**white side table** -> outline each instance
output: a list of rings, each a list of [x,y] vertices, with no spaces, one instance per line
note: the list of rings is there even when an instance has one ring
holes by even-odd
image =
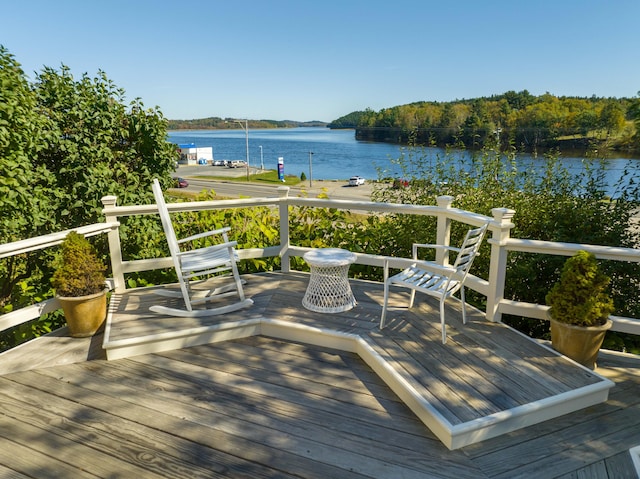
[[[356,255],[346,250],[337,248],[325,248],[323,249],[315,249],[304,254],[303,258],[310,265],[311,273],[308,287],[302,301],[303,306],[311,311],[333,313],[350,310],[357,304],[350,287],[348,280],[348,272],[350,264],[355,263]]]

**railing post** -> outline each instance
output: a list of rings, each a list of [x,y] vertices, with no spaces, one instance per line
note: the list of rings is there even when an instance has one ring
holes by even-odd
[[[451,220],[447,214],[443,213],[438,213],[437,222],[437,233],[436,244],[440,245],[449,246],[450,244],[451,224]],[[450,208],[455,197],[446,195],[436,197],[437,205],[441,208],[448,209]],[[449,265],[449,256],[447,251],[443,249],[436,249],[436,254],[435,261],[440,264],[445,265]]]
[[[492,224],[498,223],[498,228],[491,227],[492,237],[488,241],[491,245],[491,253],[489,273],[489,290],[487,296],[486,315],[486,319],[493,322],[501,322],[501,314],[498,310],[500,302],[504,297],[507,257],[508,253],[505,246],[510,236],[510,230],[515,226],[511,221],[516,211],[505,208],[493,208],[492,213],[494,220]]]
[[[278,187],[279,201],[280,236],[280,244],[281,270],[282,272],[286,273],[290,272],[290,263],[289,248],[290,244],[289,227],[289,215],[288,202],[287,200],[290,188],[286,186]]]
[[[114,289],[117,294],[125,291],[125,286],[124,275],[122,265],[122,256],[120,239],[119,234],[119,226],[109,231],[107,235],[110,252],[110,256],[114,283]],[[118,217],[110,212],[110,209],[116,206],[117,196],[104,196],[101,200],[104,207],[103,212],[105,216],[105,221],[116,223]]]

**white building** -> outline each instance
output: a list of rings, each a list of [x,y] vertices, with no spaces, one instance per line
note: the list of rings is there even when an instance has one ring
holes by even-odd
[[[179,163],[185,165],[193,165],[202,164],[211,165],[213,161],[213,147],[197,147],[192,143],[190,144],[181,144],[177,146],[180,152],[180,158]]]

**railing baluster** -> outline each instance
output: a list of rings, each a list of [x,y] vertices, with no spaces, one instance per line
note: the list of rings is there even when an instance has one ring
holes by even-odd
[[[114,285],[114,289],[117,294],[125,291],[125,286],[124,275],[122,265],[123,262],[119,231],[119,227],[108,232],[108,240]],[[101,200],[104,207],[103,211],[106,222],[118,222],[117,215],[112,211],[116,206],[117,196],[104,196]]]
[[[489,274],[489,291],[487,295],[486,317],[488,321],[499,322],[501,319],[501,313],[498,308],[501,301],[504,297],[504,293],[506,277],[507,251],[505,246],[510,236],[510,230],[515,226],[511,221],[516,211],[505,208],[494,208],[492,211],[493,218],[499,229],[491,228],[492,233],[492,237],[488,240],[491,245],[491,254]]]
[[[279,203],[280,227],[280,252],[279,254],[281,258],[281,271],[286,273],[290,272],[290,257],[289,250],[290,244],[289,221],[289,206],[288,201],[289,187],[283,186],[278,188],[278,192],[280,200]]]
[[[451,218],[445,213],[438,213],[437,218],[437,227],[436,244],[446,246],[450,246],[451,222]],[[437,204],[439,208],[447,209],[451,209],[451,206],[454,199],[452,196],[444,195],[436,197]],[[449,265],[449,251],[443,248],[444,249],[437,249],[436,254],[435,261],[442,265]]]

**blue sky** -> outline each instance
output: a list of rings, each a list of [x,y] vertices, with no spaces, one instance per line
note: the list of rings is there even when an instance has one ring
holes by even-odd
[[[330,121],[356,110],[379,109],[419,101],[447,101],[499,94],[510,90],[573,96],[635,97],[640,89],[640,0],[459,0],[454,2],[423,0],[242,0],[186,0],[167,2],[144,0],[0,0],[3,21],[0,30],[0,44],[8,48],[30,78],[44,67],[68,66],[76,77],[102,70],[133,99],[139,96],[147,107],[158,106],[169,119],[189,119],[213,116],[233,118]]]

